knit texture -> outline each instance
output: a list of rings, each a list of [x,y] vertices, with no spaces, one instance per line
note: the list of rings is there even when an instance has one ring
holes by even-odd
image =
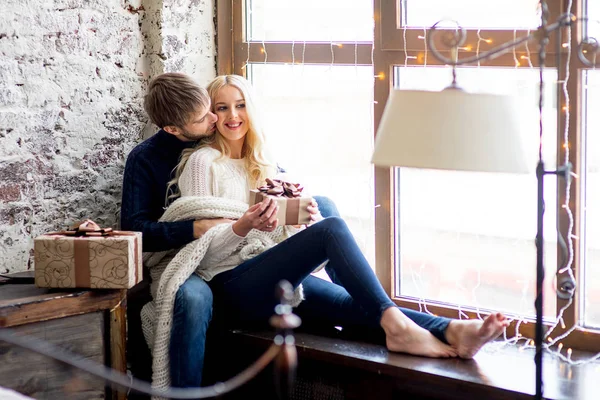
[[[192,273],[202,276],[201,262],[212,240],[225,229],[231,229],[230,224],[221,224],[212,228],[200,238],[188,244],[176,252],[171,251],[144,253],[144,262],[150,270],[153,284],[151,290],[153,298],[142,310],[142,326],[146,341],[152,352],[153,359],[152,370],[152,384],[154,388],[165,389],[170,386],[169,361],[169,346],[174,304],[177,291]],[[193,219],[226,218],[239,219],[248,208],[248,204],[240,201],[218,197],[209,197],[188,196],[177,199],[165,212],[159,221],[175,221]],[[251,230],[238,247],[242,260],[248,260],[287,238],[296,231],[278,226],[273,232]],[[296,290],[293,306],[297,306],[304,299],[301,284]]]
[[[189,196],[211,196],[222,197],[247,202],[251,185],[249,180],[245,163],[245,159],[232,159],[228,157],[221,157],[221,153],[217,150],[210,147],[203,147],[193,152],[190,156],[179,179],[178,183],[182,197]]]
[[[166,192],[169,181],[173,178],[172,173],[177,164],[182,150],[194,145],[194,142],[183,142],[176,137],[160,129],[160,131],[134,148],[128,155],[123,177],[120,229],[142,232],[143,239],[142,244],[145,252],[179,248],[194,240],[193,233],[193,221],[180,221],[172,223],[157,223],[158,220],[164,212]]]

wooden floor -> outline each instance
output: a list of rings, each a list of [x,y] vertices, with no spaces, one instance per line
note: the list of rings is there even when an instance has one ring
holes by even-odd
[[[533,359],[534,349],[522,350],[513,345],[502,346],[493,342],[472,360],[450,359],[433,359],[388,352],[383,346],[299,333],[296,337],[299,360],[299,383],[304,386],[315,383],[330,392],[329,398],[370,398],[370,394],[378,393],[377,398],[396,398],[403,394],[412,399],[531,399],[535,392],[535,365]],[[552,355],[544,355],[544,399],[559,399],[595,400],[600,398],[600,362],[571,366]],[[245,332],[235,332],[235,341],[243,348],[265,349],[271,342],[273,332]],[[302,399],[316,396],[313,392],[310,396],[300,395],[294,398]],[[573,358],[591,356],[574,353]]]

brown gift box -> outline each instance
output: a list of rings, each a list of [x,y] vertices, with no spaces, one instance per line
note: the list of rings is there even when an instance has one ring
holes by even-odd
[[[88,220],[71,230],[40,235],[34,239],[34,257],[35,285],[39,287],[60,288],[91,288],[98,289],[131,288],[142,280],[142,232],[116,231],[100,228],[92,221]]]
[[[300,225],[310,223],[310,214],[306,208],[312,202],[312,197],[298,197],[292,198],[269,195],[256,189],[250,190],[249,205],[251,206],[262,201],[266,197],[271,197],[278,203],[279,209],[277,215],[278,221],[278,225]]]

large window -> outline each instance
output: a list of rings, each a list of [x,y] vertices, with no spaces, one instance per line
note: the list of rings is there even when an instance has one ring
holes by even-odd
[[[389,203],[389,214],[378,218],[377,223],[389,221],[387,232],[395,238],[390,249],[378,249],[377,263],[381,278],[391,280],[390,291],[398,303],[449,316],[474,316],[481,310],[500,309],[519,321],[531,321],[534,314],[536,253],[535,246],[537,186],[535,176],[399,169],[383,170],[376,168],[377,182],[393,182],[382,192],[377,184],[378,203]],[[569,192],[565,183],[552,175],[545,178],[545,252],[545,322],[555,328],[552,335],[559,335],[573,329],[564,340],[564,345],[600,350],[600,336],[594,330],[600,328],[599,305],[598,216],[594,214],[599,198],[597,177],[599,149],[593,133],[598,127],[593,109],[600,100],[598,86],[600,79],[582,63],[563,37],[553,35],[546,51],[543,156],[548,170],[569,161],[574,167]],[[466,29],[467,41],[459,48],[459,58],[476,55],[515,38],[529,34],[540,22],[539,1],[477,2],[467,0],[450,2],[403,0],[377,3],[375,13],[380,15],[381,37],[375,40],[375,70],[385,73],[389,79],[375,81],[375,101],[384,104],[390,88],[440,90],[451,83],[450,72],[428,52],[426,27],[440,20],[455,20]],[[530,117],[520,122],[531,135],[525,138],[534,153],[539,145],[538,112],[535,108],[539,90],[538,49],[534,41],[493,59],[458,69],[458,84],[468,91],[515,93],[531,101]],[[555,286],[572,273],[578,284],[572,303],[558,296]],[[566,2],[548,1],[551,22],[565,10]],[[589,6],[569,11],[580,16],[587,10],[591,17],[599,11],[589,1]],[[533,324],[520,324],[519,333],[531,337]],[[585,32],[574,26],[571,31],[574,41],[586,36]],[[600,31],[594,22],[587,25],[590,36]],[[376,125],[383,108],[375,106]]]
[[[245,5],[247,30],[246,37],[249,41],[273,41],[328,42],[332,41],[351,42],[356,41],[371,42],[373,38],[373,5],[371,1],[326,0],[314,0],[294,1],[288,0],[248,0]]]
[[[532,337],[534,312],[536,252],[535,245],[537,188],[535,174],[523,175],[375,168],[370,163],[374,134],[391,88],[439,90],[451,83],[450,69],[432,56],[426,41],[429,26],[443,19],[442,26],[454,26],[454,20],[466,29],[467,39],[459,50],[459,58],[475,55],[534,31],[540,22],[539,0],[373,0],[310,0],[302,2],[287,0],[234,0],[219,3],[219,72],[247,75],[261,95],[271,146],[281,164],[313,193],[333,198],[395,303],[452,317],[474,317],[487,310],[501,310],[512,316],[522,335]],[[600,122],[593,111],[600,105],[600,74],[584,66],[564,37],[552,36],[546,52],[543,154],[547,169],[554,169],[568,160],[574,166],[571,186],[549,175],[545,181],[545,261],[546,273],[545,322],[554,328],[553,337],[573,329],[563,341],[563,345],[600,351],[600,212],[600,139],[596,138]],[[530,117],[523,120],[534,168],[539,144],[537,100],[539,91],[538,48],[532,41],[494,59],[458,68],[458,82],[465,90],[498,93],[515,93],[530,101]],[[592,2],[548,1],[551,23],[572,3],[572,14],[600,17],[600,6]],[[572,302],[557,296],[556,284],[571,274],[578,282]],[[600,33],[600,22],[572,28],[573,41]]]
[[[534,29],[539,25],[538,6],[539,0],[515,0],[493,1],[471,0],[456,0],[452,1],[442,0],[402,0],[403,11],[401,15],[405,25],[412,27],[429,27],[441,20],[452,20],[460,22],[461,26],[472,28],[487,28],[498,29],[515,28]]]
[[[363,251],[374,266],[373,191],[373,170],[369,159],[373,146],[372,121],[373,71],[372,66],[324,65],[303,65],[250,63],[248,73],[249,77],[261,95],[268,140],[280,163],[294,180],[303,183],[307,192],[314,195],[325,195],[332,199],[347,222]]]
[[[458,68],[459,85],[469,92],[516,93],[530,105],[529,119],[520,121],[531,135],[526,138],[531,153],[532,169],[531,174],[501,174],[405,169],[396,170],[396,209],[398,222],[396,240],[397,293],[402,296],[457,305],[467,305],[527,316],[534,316],[536,265],[534,242],[536,226],[536,208],[537,188],[534,168],[537,148],[539,116],[535,109],[539,78],[538,70],[491,67],[487,68]],[[396,88],[405,89],[440,90],[448,86],[448,69],[439,67],[395,67]],[[545,89],[549,100],[544,114],[547,133],[545,137],[545,160],[556,160],[556,94],[553,85]],[[549,180],[545,186],[546,208],[547,215],[545,229],[548,254],[556,254],[556,180]],[[545,313],[549,319],[556,315],[556,297],[546,296]],[[550,257],[545,264],[547,275],[553,275],[557,267],[555,257]],[[556,70],[548,70],[544,77],[550,82],[557,81]],[[553,289],[552,281],[547,281],[546,288],[549,294]]]
[[[230,8],[218,12],[231,18],[232,30],[231,43],[226,43],[220,38],[221,47],[233,48],[232,57],[220,57],[221,73],[232,73],[244,75],[250,80],[259,95],[270,147],[276,158],[292,179],[303,184],[307,193],[330,197],[346,221],[371,265],[375,267],[375,238],[374,225],[375,205],[373,168],[370,158],[373,147],[373,89],[374,73],[372,63],[373,33],[374,25],[372,1],[312,0],[300,2],[288,0],[249,0],[218,3],[220,7]],[[220,36],[227,33],[227,28],[219,31]]]

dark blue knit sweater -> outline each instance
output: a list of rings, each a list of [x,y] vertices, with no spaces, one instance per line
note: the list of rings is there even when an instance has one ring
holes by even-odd
[[[154,135],[136,146],[129,154],[126,163],[123,181],[121,215],[121,230],[142,231],[143,239],[143,251],[161,251],[179,248],[193,240],[193,220],[173,222],[157,222],[164,211],[167,186],[173,175],[183,149],[194,146],[195,142],[183,142],[167,132],[161,130]]]

